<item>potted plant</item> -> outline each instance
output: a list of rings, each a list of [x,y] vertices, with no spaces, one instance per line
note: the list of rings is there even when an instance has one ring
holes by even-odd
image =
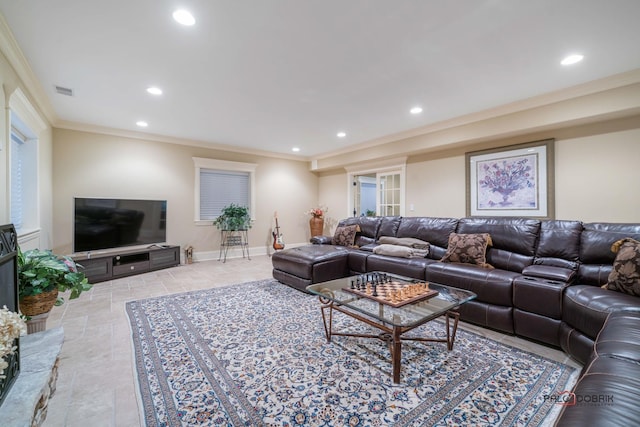
[[[82,292],[90,290],[92,286],[83,273],[79,271],[79,265],[69,257],[64,256],[60,257],[47,250],[40,250],[36,249],[23,252],[18,249],[18,279],[19,305],[21,313],[29,318],[27,324],[29,332],[35,332],[39,330],[44,330],[44,325],[49,312],[54,305],[60,305],[64,303],[64,299],[58,293],[70,291],[69,299],[78,298]],[[35,316],[39,316],[36,323],[30,321]]]
[[[222,209],[221,214],[213,223],[218,229],[229,231],[246,230],[251,228],[251,218],[247,207],[236,205],[232,203]]]

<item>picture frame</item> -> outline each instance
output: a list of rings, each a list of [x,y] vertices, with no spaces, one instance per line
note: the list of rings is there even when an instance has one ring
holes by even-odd
[[[555,214],[554,171],[554,139],[543,140],[493,149],[465,153],[466,171],[466,216],[511,216],[553,219]]]

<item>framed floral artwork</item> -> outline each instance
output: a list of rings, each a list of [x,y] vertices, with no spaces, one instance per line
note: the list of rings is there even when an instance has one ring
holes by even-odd
[[[518,216],[554,219],[554,139],[493,149],[466,153],[466,210],[467,216]]]

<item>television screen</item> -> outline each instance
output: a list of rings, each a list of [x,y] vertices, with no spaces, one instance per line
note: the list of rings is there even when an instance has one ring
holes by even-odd
[[[166,224],[167,202],[158,200],[109,199],[103,198],[82,198],[76,197],[74,201],[74,223],[73,244],[75,253],[130,246],[158,244],[166,242]]]

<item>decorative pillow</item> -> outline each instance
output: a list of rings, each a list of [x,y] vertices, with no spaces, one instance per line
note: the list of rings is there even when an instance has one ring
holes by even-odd
[[[332,245],[349,246],[354,246],[356,235],[360,230],[359,225],[351,225],[347,226],[341,226],[336,228],[332,241]]]
[[[486,251],[487,247],[492,245],[491,237],[488,233],[476,234],[463,234],[451,233],[449,236],[447,251],[441,260],[442,262],[461,263],[474,264],[486,268],[494,268],[486,262]]]
[[[612,252],[617,253],[612,270],[608,277],[607,289],[613,290],[632,295],[640,296],[640,242],[630,238],[625,238],[614,243],[611,248]]]

